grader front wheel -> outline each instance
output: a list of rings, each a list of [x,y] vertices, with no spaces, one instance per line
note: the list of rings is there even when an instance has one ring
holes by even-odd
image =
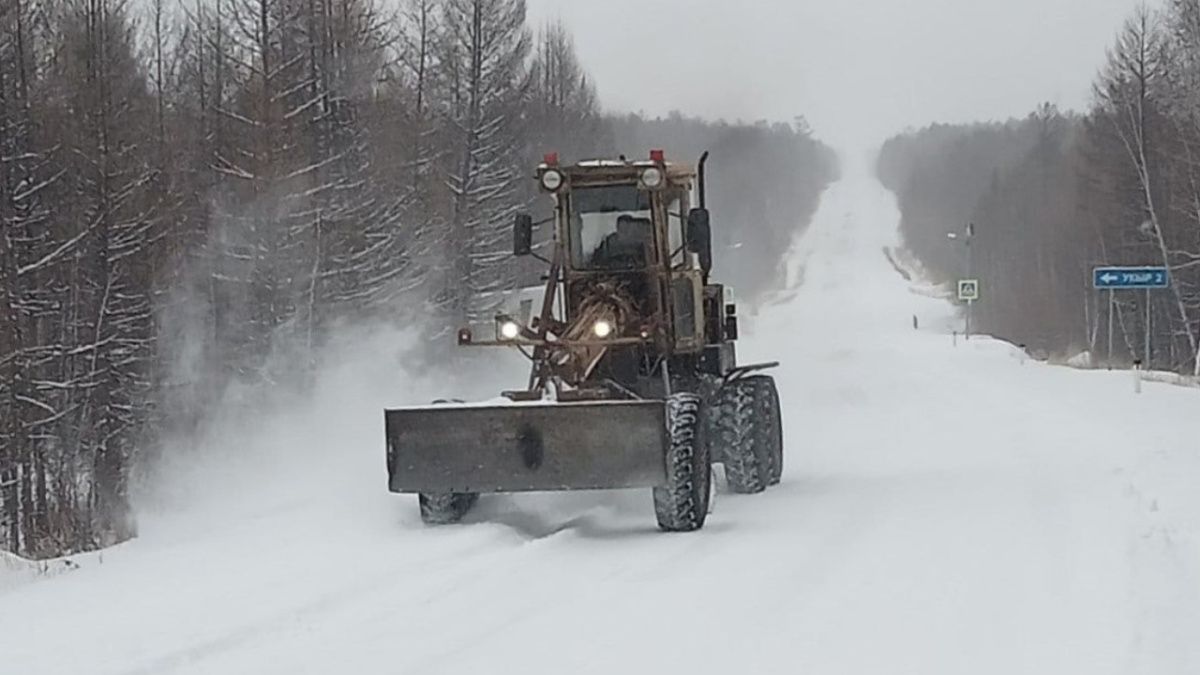
[[[458,523],[474,505],[478,498],[478,494],[472,493],[449,493],[447,494],[419,494],[419,501],[421,520],[428,525],[444,525]]]
[[[698,395],[682,393],[670,396],[666,402],[670,442],[666,459],[668,485],[654,489],[654,504],[659,527],[664,531],[677,532],[695,531],[703,527],[708,513],[710,494],[711,466],[702,399]]]

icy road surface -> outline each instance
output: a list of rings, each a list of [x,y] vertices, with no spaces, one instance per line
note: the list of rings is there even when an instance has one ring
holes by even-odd
[[[555,673],[1061,674],[1200,673],[1200,445],[1196,439],[1200,392],[1151,383],[1139,397],[1124,373],[1081,372],[1022,361],[1012,348],[986,339],[952,347],[948,305],[911,292],[880,251],[893,240],[898,216],[890,196],[863,172],[834,187],[796,251],[792,273],[797,290],[765,308],[748,327],[744,357],[784,360],[778,374],[785,403],[787,463],[783,484],[762,496],[722,496],[705,531],[680,536],[657,533],[648,492],[486,498],[468,526],[422,528],[414,500],[385,493],[380,409],[387,403],[423,403],[446,392],[404,378],[381,338],[324,378],[312,400],[295,402],[289,415],[263,415],[253,426],[222,440],[224,460],[182,469],[169,497],[146,502],[142,538],[99,556],[81,558],[82,569],[0,593],[0,672],[16,674]]]

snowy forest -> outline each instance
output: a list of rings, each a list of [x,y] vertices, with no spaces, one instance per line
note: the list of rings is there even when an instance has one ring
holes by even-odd
[[[785,248],[837,171],[832,152],[815,140],[802,120],[787,124],[706,122],[677,113],[661,120],[605,111],[563,25],[529,26],[522,0],[80,0],[6,0],[0,7],[0,549],[36,558],[107,546],[137,534],[129,496],[137,464],[167,433],[203,426],[206,410],[232,382],[267,387],[303,376],[323,343],[342,322],[403,320],[423,323],[432,350],[446,343],[447,329],[486,311],[479,295],[515,286],[520,268],[510,263],[512,216],[536,203],[531,171],[545,152],[557,151],[567,159],[622,153],[638,158],[655,146],[686,162],[708,148],[719,245],[741,249],[726,275],[752,295],[778,284]]]
[[[1200,374],[1200,0],[1173,0],[1165,10],[1139,9],[1120,30],[1094,83],[1093,103],[1087,113],[1075,114],[1044,103],[1025,119],[1000,123],[934,126],[895,137],[884,146],[877,166],[882,181],[899,196],[904,241],[935,281],[948,281],[965,276],[968,254],[962,237],[969,222],[975,227],[970,249],[972,276],[980,278],[982,293],[974,312],[980,330],[1028,347],[1034,353],[1065,360],[1086,352],[1094,365],[1127,366],[1141,360],[1150,368]],[[1171,268],[1170,287],[1162,292],[1115,292],[1110,311],[1109,296],[1092,288],[1092,268],[1101,265],[1153,265]],[[1111,359],[1108,326],[1113,325]]]

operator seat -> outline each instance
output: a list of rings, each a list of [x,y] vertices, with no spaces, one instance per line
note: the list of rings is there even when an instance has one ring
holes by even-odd
[[[616,231],[605,237],[592,256],[593,265],[598,268],[614,270],[632,270],[645,268],[649,261],[649,246],[652,241],[652,228],[650,219],[621,215],[616,222]]]

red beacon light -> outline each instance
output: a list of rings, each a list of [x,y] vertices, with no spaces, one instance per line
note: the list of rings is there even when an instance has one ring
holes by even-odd
[[[559,156],[557,152],[552,152],[544,154],[543,162],[548,166],[558,166],[559,162]]]
[[[652,149],[650,152],[650,160],[656,162],[661,163],[665,162],[665,154],[664,150],[660,149]]]

